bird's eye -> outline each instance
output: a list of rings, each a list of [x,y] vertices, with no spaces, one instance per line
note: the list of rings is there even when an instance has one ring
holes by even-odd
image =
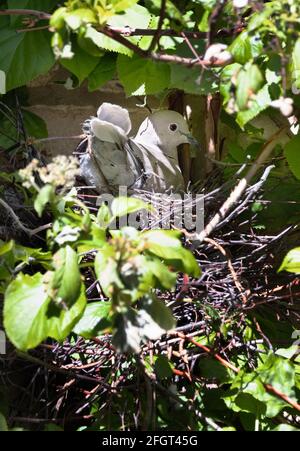
[[[175,123],[171,123],[169,126],[169,130],[173,132],[177,131],[178,127],[179,126]]]

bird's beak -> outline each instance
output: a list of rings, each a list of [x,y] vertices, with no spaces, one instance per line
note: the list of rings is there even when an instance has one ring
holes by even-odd
[[[187,133],[188,134],[181,132],[186,138],[187,139],[187,143],[188,143],[195,147],[199,147],[200,145],[200,143],[191,135],[193,134]]]

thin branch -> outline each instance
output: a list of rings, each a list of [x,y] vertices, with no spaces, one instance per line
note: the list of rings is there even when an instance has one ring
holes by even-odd
[[[161,6],[159,18],[158,25],[152,40],[148,49],[148,53],[151,54],[151,53],[159,42],[161,36],[161,32],[163,25],[165,16],[166,8],[166,1],[168,0],[161,0]]]
[[[287,131],[287,125],[275,133],[264,146],[261,152],[256,160],[252,165],[248,172],[240,181],[228,198],[224,203],[217,214],[213,218],[210,222],[201,233],[194,236],[195,240],[193,246],[196,247],[200,244],[215,230],[218,225],[226,216],[231,209],[241,197],[248,185],[261,167],[263,166],[270,156],[272,152],[283,132]]]
[[[4,10],[0,10],[0,16],[3,15],[16,15],[33,16],[37,17],[41,20],[48,20],[51,18],[51,14],[41,11],[34,10],[28,9],[8,9]]]
[[[15,222],[20,230],[21,230],[30,236],[36,235],[41,232],[51,227],[51,224],[47,224],[34,229],[30,229],[25,226],[20,220],[18,216],[16,215],[14,211],[4,200],[0,198],[0,206],[1,204],[6,210]]]

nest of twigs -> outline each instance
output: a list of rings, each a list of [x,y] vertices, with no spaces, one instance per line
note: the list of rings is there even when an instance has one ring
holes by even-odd
[[[10,416],[11,424],[22,424],[26,427],[41,429],[46,423],[53,423],[71,429],[90,423],[102,414],[114,408],[114,399],[120,399],[125,389],[136,401],[130,428],[141,428],[139,399],[141,391],[147,395],[151,382],[165,396],[179,402],[179,398],[145,369],[147,377],[141,377],[139,368],[156,355],[167,355],[174,364],[173,376],[174,382],[199,380],[198,362],[211,356],[230,368],[232,358],[242,351],[247,354],[250,367],[261,351],[259,346],[263,341],[270,350],[275,344],[284,347],[291,345],[291,335],[281,329],[281,323],[300,329],[300,289],[294,276],[276,272],[282,258],[291,247],[297,227],[291,226],[273,236],[256,232],[254,227],[255,213],[250,213],[254,201],[261,198],[266,173],[260,180],[248,189],[226,218],[220,222],[211,236],[206,238],[193,252],[202,269],[200,280],[189,280],[183,275],[178,278],[176,290],[159,296],[171,308],[178,322],[176,330],[159,341],[144,345],[141,354],[133,358],[115,353],[109,335],[89,341],[73,336],[62,345],[50,341],[26,355],[21,355],[12,350],[7,357],[0,359],[1,383],[8,388],[12,401]],[[197,188],[205,195],[205,222],[209,221],[220,208],[236,182],[232,180],[220,186],[220,175],[218,171],[205,185]],[[91,209],[95,209],[96,193],[82,188],[78,195]],[[243,334],[250,317],[255,325],[259,339],[245,341]],[[106,300],[98,293],[96,281],[88,278],[87,294],[90,300]],[[201,345],[194,337],[209,335],[216,331],[213,347]],[[193,243],[189,232],[184,231],[185,246],[192,248]],[[90,407],[97,401],[101,410],[92,414]],[[117,412],[121,419],[127,416],[127,406],[124,402],[124,410]],[[276,322],[275,331],[271,329],[271,321]],[[147,192],[139,195],[147,200]]]

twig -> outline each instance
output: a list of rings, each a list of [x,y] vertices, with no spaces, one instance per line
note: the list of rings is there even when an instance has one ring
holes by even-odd
[[[48,20],[51,18],[51,14],[41,11],[29,9],[6,9],[4,10],[0,10],[0,16],[3,15],[18,15],[33,16],[37,17],[41,20]]]
[[[152,40],[148,49],[148,53],[151,54],[151,53],[155,48],[158,43],[159,45],[159,41],[161,36],[161,31],[162,29],[165,16],[166,8],[166,1],[168,0],[161,0],[161,6],[159,18],[158,25]]]
[[[19,228],[20,229],[24,232],[30,236],[36,235],[41,232],[51,227],[51,224],[47,224],[34,229],[30,229],[25,226],[24,225],[20,220],[18,216],[16,215],[14,211],[4,200],[0,198],[0,205],[1,205],[5,208],[16,223]]]
[[[240,181],[228,198],[224,203],[217,214],[213,218],[210,222],[200,234],[195,234],[193,246],[196,247],[200,244],[213,232],[220,222],[221,220],[225,218],[227,214],[240,198],[253,178],[270,156],[280,137],[285,130],[289,127],[285,126],[275,133],[263,147],[261,152],[256,160],[252,165],[248,172]]]

